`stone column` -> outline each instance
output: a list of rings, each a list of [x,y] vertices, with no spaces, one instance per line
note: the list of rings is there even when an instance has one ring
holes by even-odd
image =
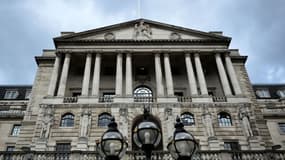
[[[122,79],[122,53],[118,53],[117,56],[116,72],[116,85],[115,92],[116,96],[122,96],[122,84],[123,86]]]
[[[92,88],[92,96],[97,97],[99,97],[99,92],[100,80],[100,76],[101,60],[101,54],[99,53],[97,53],[96,56],[94,67],[93,81]]]
[[[199,84],[200,90],[202,95],[208,95],[207,85],[206,82],[203,71],[200,59],[200,55],[197,53],[195,53],[194,56],[196,70]]]
[[[86,61],[85,66],[84,74],[82,86],[82,91],[81,95],[84,96],[88,96],[89,89],[90,75],[91,68],[92,54],[90,53],[88,53],[86,57]]]
[[[224,68],[223,63],[221,59],[221,55],[218,53],[216,54],[215,55],[216,62],[218,70],[218,71],[222,85],[223,90],[225,95],[228,96],[228,95],[232,95],[230,87],[226,73]]]
[[[162,83],[162,75],[161,66],[160,55],[161,54],[157,53],[155,55],[155,72],[156,80],[157,96],[159,97],[163,97],[164,95],[164,89]]]
[[[65,95],[66,84],[67,82],[69,68],[71,56],[69,53],[66,53],[65,55],[64,62],[61,75],[59,86],[57,96],[62,97]]]
[[[126,83],[125,87],[126,85],[125,92],[126,90],[126,95],[128,96],[132,96],[133,91],[132,86],[132,64],[131,53],[127,53],[126,56],[126,82],[124,83]]]
[[[50,82],[48,90],[48,96],[54,96],[57,82],[58,77],[59,73],[60,60],[61,60],[60,56],[56,55],[55,63],[54,64],[52,73]]]
[[[234,69],[233,66],[231,59],[228,53],[227,55],[226,53],[225,58],[226,66],[231,82],[232,85],[234,90],[235,95],[241,95],[242,93],[237,77]]]
[[[173,81],[171,70],[170,62],[169,58],[169,54],[167,53],[165,53],[164,56],[164,63],[165,71],[165,75],[167,90],[167,95],[170,96],[174,96]]]
[[[192,65],[191,58],[189,53],[186,53],[185,56],[185,60],[187,72],[189,86],[190,88],[191,95],[198,95],[196,80]]]

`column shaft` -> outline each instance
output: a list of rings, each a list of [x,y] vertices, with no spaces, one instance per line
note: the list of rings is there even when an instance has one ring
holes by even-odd
[[[101,54],[99,53],[97,53],[96,56],[94,67],[93,81],[92,88],[92,96],[98,97],[99,95],[100,78],[100,74],[101,62]]]
[[[57,55],[55,61],[53,68],[53,69],[50,82],[48,92],[48,96],[54,96],[57,82],[58,77],[59,73],[59,69],[60,63],[61,58]]]
[[[226,73],[224,68],[223,63],[221,59],[221,55],[219,54],[215,54],[216,63],[217,65],[218,71],[222,85],[223,90],[225,95],[232,95],[230,87]]]
[[[164,90],[162,82],[162,74],[161,67],[160,54],[158,53],[156,54],[155,55],[155,68],[156,84],[157,92],[157,96],[160,97],[164,96]]]
[[[127,96],[131,96],[133,91],[131,90],[133,90],[132,87],[132,64],[131,55],[132,54],[128,53],[126,55],[126,86],[125,84],[126,88],[125,87],[126,94]]]
[[[118,53],[117,55],[117,59],[116,72],[116,83],[115,94],[118,96],[122,96],[122,83],[123,85],[122,80],[122,53]]]
[[[232,62],[230,57],[227,53],[225,57],[226,67],[231,81],[235,94],[235,95],[239,95],[242,94],[242,93],[237,77],[235,70],[234,70]]]
[[[196,80],[192,65],[190,54],[185,54],[185,60],[187,72],[189,86],[190,88],[191,95],[198,95]]]
[[[196,70],[199,84],[200,90],[202,95],[208,95],[207,85],[206,82],[203,71],[200,59],[200,56],[197,52],[194,56]]]
[[[88,53],[86,57],[86,61],[85,66],[84,74],[82,86],[82,91],[81,95],[84,96],[88,96],[89,89],[90,75],[91,70],[92,54],[90,53]]]
[[[69,54],[65,54],[64,62],[62,71],[59,85],[57,96],[59,96],[63,97],[65,94],[66,85],[67,81],[69,68],[71,55]]]
[[[165,75],[166,81],[167,91],[167,95],[169,96],[173,96],[174,94],[173,84],[173,80],[171,70],[170,62],[169,58],[169,54],[165,53],[167,54],[164,54],[164,59]]]

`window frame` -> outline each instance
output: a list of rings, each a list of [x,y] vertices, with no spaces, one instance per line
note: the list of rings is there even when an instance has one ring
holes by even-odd
[[[19,136],[21,129],[21,124],[13,124],[13,127],[11,129],[10,136],[16,137]]]
[[[30,99],[32,90],[30,89],[26,89],[25,95],[25,99]]]
[[[224,150],[231,151],[240,151],[241,149],[241,147],[238,141],[224,141],[223,145],[224,149]],[[227,144],[231,147],[230,148],[226,148],[226,144]]]
[[[71,128],[75,126],[75,118],[74,114],[73,114],[69,112],[64,114],[61,116],[60,125],[60,127],[67,128]],[[66,116],[72,116],[72,118],[68,117]],[[70,121],[70,122],[68,121],[69,119]],[[71,122],[72,119],[72,124]]]
[[[228,113],[223,111],[223,112],[218,113],[218,118],[217,116],[218,122],[219,127],[232,127],[233,125],[233,123],[231,115]],[[223,116],[223,117],[220,116],[224,115]],[[229,118],[226,117],[229,116]]]
[[[97,126],[100,127],[107,127],[108,125],[111,121],[112,115],[111,114],[107,112],[104,112],[98,115],[98,121]],[[109,120],[109,122],[107,125],[107,120]],[[108,116],[110,117],[107,117]]]
[[[281,98],[285,98],[285,89],[280,89],[277,91],[277,95]]]
[[[258,88],[258,90],[257,88],[255,92],[256,94],[259,98],[271,98],[271,96],[270,92],[268,88]]]
[[[19,95],[19,91],[15,89],[9,89],[5,91],[4,99],[17,99],[17,98]]]
[[[285,135],[285,126],[285,122],[279,122],[278,124],[278,128],[280,135]],[[284,125],[284,126],[280,126],[280,125]]]

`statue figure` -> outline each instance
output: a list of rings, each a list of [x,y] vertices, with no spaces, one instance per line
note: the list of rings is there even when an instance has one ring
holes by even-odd
[[[50,129],[53,123],[54,118],[53,115],[53,108],[52,108],[48,106],[44,109],[43,117],[42,122],[41,126],[42,125],[40,136],[41,139],[47,139],[49,137]]]
[[[148,24],[144,24],[144,21],[140,21],[140,23],[139,24],[135,24],[134,29],[134,38],[136,39],[140,36],[144,36],[148,38],[149,39],[151,39],[152,32],[150,26]]]
[[[245,131],[246,136],[251,137],[249,136],[253,136],[253,134],[250,124],[248,112],[247,113],[246,108],[242,107],[241,109],[240,107],[239,117],[241,121],[243,127],[244,133]]]
[[[211,114],[208,112],[202,115],[202,121],[205,127],[206,131],[208,137],[213,137],[214,135],[213,125],[212,118]]]
[[[89,132],[89,130],[91,123],[91,115],[90,111],[86,110],[84,110],[81,115],[80,124],[80,137],[87,137]]]

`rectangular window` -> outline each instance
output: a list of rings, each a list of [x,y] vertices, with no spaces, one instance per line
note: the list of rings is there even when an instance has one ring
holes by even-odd
[[[270,98],[271,97],[268,89],[258,89],[256,92],[257,96],[261,98]]]
[[[5,92],[4,100],[5,99],[16,99],[17,98],[19,94],[17,90],[9,90]]]
[[[285,98],[285,89],[281,90],[278,90],[277,93],[280,97],[281,98]]]
[[[15,150],[15,146],[7,146],[6,151],[10,151],[10,152]]]
[[[20,132],[21,126],[22,125],[15,124],[17,125],[13,125],[13,127],[11,133],[12,136],[18,136]]]
[[[81,95],[81,92],[73,92],[72,95],[72,97],[77,97]]]
[[[56,145],[56,149],[57,155],[56,153],[55,159],[60,159],[69,160],[69,154],[71,153],[69,153],[71,150],[71,144],[69,143],[57,143]]]
[[[177,97],[183,97],[183,92],[174,92],[174,95]]]
[[[278,124],[281,134],[285,134],[285,123],[278,123]]]
[[[56,146],[56,151],[61,152],[67,152],[71,150],[71,144],[69,143],[57,143]]]
[[[240,147],[238,142],[224,142],[224,149],[227,150],[240,150]]]
[[[27,91],[26,89],[25,98],[26,99],[30,99],[31,91],[29,88]]]

